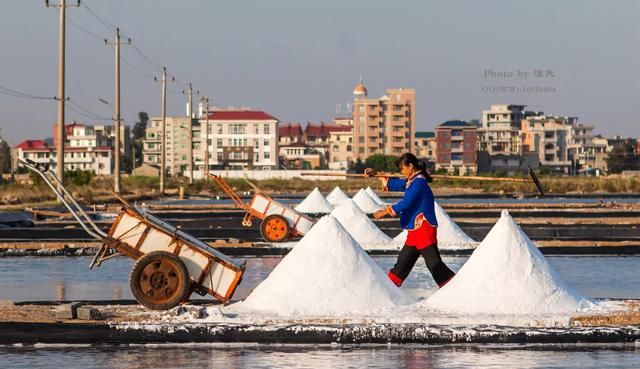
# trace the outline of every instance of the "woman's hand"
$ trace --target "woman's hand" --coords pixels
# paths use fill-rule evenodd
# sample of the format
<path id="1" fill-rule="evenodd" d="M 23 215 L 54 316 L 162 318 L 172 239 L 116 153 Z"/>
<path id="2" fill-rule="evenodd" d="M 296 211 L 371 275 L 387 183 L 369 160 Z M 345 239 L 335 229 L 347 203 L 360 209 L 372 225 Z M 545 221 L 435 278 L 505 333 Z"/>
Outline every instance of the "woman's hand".
<path id="1" fill-rule="evenodd" d="M 371 177 L 375 175 L 377 173 L 375 169 L 371 168 L 366 168 L 364 171 L 365 178 L 366 177 Z"/>
<path id="2" fill-rule="evenodd" d="M 384 208 L 373 213 L 373 217 L 376 219 L 380 219 L 388 215 L 388 213 Z"/>

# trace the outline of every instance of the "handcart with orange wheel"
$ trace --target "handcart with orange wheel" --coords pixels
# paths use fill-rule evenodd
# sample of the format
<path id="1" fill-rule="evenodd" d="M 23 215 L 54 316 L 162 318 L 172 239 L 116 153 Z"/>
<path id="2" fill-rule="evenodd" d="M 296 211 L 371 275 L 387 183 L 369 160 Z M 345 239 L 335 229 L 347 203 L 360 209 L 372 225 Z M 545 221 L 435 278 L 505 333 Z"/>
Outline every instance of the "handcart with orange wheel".
<path id="1" fill-rule="evenodd" d="M 209 175 L 233 201 L 236 206 L 246 212 L 241 225 L 247 227 L 251 227 L 253 218 L 261 219 L 260 231 L 263 238 L 269 242 L 281 242 L 299 236 L 304 236 L 311 228 L 315 222 L 312 218 L 298 212 L 285 205 L 274 200 L 269 195 L 257 190 L 249 204 L 245 203 L 221 176 L 210 174 Z"/>

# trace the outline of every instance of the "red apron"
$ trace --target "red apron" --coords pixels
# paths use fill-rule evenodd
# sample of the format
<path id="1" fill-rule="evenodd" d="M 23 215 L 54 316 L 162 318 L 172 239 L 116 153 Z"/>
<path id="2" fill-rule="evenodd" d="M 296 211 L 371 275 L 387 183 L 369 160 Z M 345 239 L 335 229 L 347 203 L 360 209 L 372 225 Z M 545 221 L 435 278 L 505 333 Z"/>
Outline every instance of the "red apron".
<path id="1" fill-rule="evenodd" d="M 416 218 L 414 224 L 414 228 L 408 231 L 408 235 L 406 240 L 405 245 L 408 246 L 416 247 L 417 250 L 421 250 L 432 245 L 437 244 L 437 228 L 431 225 L 421 213 Z"/>

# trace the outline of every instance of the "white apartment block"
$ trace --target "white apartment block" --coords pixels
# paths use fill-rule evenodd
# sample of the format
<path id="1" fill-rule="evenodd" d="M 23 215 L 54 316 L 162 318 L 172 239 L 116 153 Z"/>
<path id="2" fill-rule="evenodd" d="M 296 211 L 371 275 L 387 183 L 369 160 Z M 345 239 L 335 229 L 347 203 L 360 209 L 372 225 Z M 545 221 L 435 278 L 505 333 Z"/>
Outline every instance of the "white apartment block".
<path id="1" fill-rule="evenodd" d="M 189 150 L 193 148 L 196 153 L 199 148 L 199 141 L 195 148 L 189 141 L 189 131 L 191 124 L 189 117 L 165 117 L 166 131 L 166 160 L 165 164 L 169 175 L 182 175 L 187 176 L 189 168 Z M 162 117 L 151 117 L 148 124 L 143 142 L 143 162 L 150 165 L 161 166 L 162 134 Z"/>
<path id="2" fill-rule="evenodd" d="M 92 171 L 98 175 L 112 175 L 113 171 L 112 148 L 108 147 L 66 147 L 64 155 L 65 159 L 65 170 L 79 170 Z M 13 147 L 14 162 L 18 159 L 29 159 L 37 163 L 45 164 L 49 165 L 51 169 L 55 170 L 57 164 L 55 147 L 49 146 L 41 140 L 26 140 Z"/>
<path id="3" fill-rule="evenodd" d="M 520 123 L 525 114 L 524 109 L 527 105 L 502 105 L 491 105 L 490 109 L 482 111 L 482 126 L 478 130 L 478 151 L 485 151 L 492 155 L 500 154 L 509 155 L 518 155 L 522 153 L 520 135 Z"/>

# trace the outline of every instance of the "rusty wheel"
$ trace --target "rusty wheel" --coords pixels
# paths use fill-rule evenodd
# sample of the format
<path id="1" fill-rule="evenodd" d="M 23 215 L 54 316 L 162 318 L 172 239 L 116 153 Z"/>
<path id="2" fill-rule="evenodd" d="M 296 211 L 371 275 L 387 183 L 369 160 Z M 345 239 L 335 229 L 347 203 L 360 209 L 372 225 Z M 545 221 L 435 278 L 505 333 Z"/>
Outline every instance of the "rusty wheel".
<path id="1" fill-rule="evenodd" d="M 172 308 L 176 306 L 180 303 L 187 300 L 190 294 L 190 286 L 189 275 L 186 267 L 182 261 L 176 256 L 170 253 L 162 251 L 155 251 L 144 255 L 137 260 L 132 269 L 130 276 L 130 287 L 133 295 L 139 303 L 151 309 L 158 310 L 164 310 Z"/>
<path id="2" fill-rule="evenodd" d="M 261 229 L 261 234 L 264 239 L 270 242 L 280 242 L 287 238 L 289 234 L 290 230 L 289 224 L 286 219 L 282 216 L 277 214 L 273 214 L 268 216 L 262 221 L 260 231 Z"/>

